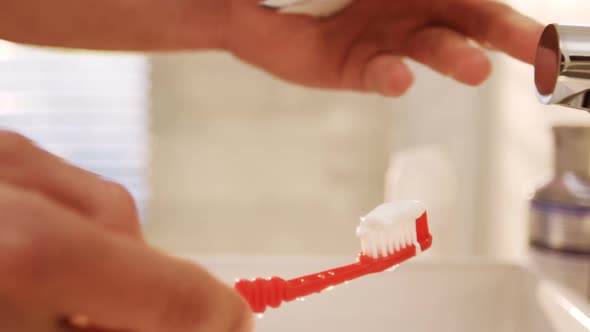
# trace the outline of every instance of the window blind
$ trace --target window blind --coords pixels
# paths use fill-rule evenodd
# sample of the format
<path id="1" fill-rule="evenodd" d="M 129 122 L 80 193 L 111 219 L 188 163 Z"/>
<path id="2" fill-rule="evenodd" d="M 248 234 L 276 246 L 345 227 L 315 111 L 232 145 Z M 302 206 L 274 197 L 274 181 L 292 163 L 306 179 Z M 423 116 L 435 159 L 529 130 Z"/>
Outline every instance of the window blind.
<path id="1" fill-rule="evenodd" d="M 44 148 L 78 166 L 118 182 L 125 186 L 135 198 L 143 221 L 145 217 L 145 205 L 149 197 L 148 174 L 149 164 L 149 62 L 144 56 L 130 54 L 86 52 L 36 48 L 0 41 L 0 128 L 15 131 L 25 135 Z"/>

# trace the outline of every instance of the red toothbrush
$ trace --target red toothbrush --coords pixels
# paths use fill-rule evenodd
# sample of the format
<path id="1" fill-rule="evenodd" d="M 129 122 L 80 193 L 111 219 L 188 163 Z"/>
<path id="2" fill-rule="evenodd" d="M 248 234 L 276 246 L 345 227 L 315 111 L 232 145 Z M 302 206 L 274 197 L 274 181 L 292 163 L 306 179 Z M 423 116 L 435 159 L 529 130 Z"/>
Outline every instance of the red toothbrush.
<path id="1" fill-rule="evenodd" d="M 279 307 L 282 302 L 287 302 L 313 294 L 318 293 L 328 288 L 365 275 L 385 271 L 409 259 L 430 248 L 432 241 L 432 237 L 429 231 L 426 212 L 421 203 L 414 201 L 398 201 L 396 202 L 383 204 L 361 219 L 361 224 L 357 229 L 357 234 L 361 239 L 361 251 L 356 263 L 288 280 L 277 277 L 273 277 L 269 279 L 258 278 L 254 280 L 239 280 L 235 283 L 234 287 L 249 304 L 254 313 L 263 313 L 268 306 L 275 308 Z"/>

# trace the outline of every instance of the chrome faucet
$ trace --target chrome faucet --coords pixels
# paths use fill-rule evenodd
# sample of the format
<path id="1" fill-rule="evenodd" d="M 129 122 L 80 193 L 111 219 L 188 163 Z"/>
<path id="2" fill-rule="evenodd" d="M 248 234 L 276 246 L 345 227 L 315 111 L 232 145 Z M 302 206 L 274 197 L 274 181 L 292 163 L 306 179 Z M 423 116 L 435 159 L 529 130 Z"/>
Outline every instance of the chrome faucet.
<path id="1" fill-rule="evenodd" d="M 590 111 L 590 26 L 549 24 L 544 29 L 537 48 L 534 70 L 535 85 L 539 101 L 544 104 L 555 104 L 583 110 Z"/>

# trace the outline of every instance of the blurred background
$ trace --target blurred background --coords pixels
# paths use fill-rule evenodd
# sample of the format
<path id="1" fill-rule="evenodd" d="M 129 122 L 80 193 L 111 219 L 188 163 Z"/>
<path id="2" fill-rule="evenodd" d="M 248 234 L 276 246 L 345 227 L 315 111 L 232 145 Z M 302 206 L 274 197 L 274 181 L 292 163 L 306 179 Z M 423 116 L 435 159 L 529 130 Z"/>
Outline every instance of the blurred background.
<path id="1" fill-rule="evenodd" d="M 359 251 L 354 231 L 360 217 L 385 200 L 405 198 L 423 200 L 429 208 L 435 240 L 431 255 L 483 255 L 510 259 L 525 256 L 527 245 L 527 194 L 551 173 L 552 141 L 550 127 L 557 123 L 590 123 L 590 117 L 584 112 L 538 105 L 535 95 L 531 67 L 499 54 L 491 53 L 495 70 L 491 79 L 477 89 L 465 87 L 413 63 L 417 79 L 416 85 L 401 99 L 388 99 L 360 94 L 311 90 L 282 82 L 225 54 L 212 52 L 180 53 L 153 56 L 40 49 L 0 42 L 0 127 L 22 132 L 46 148 L 80 166 L 123 183 L 137 199 L 146 236 L 152 244 L 174 253 L 227 254 L 350 255 Z M 508 0 L 516 8 L 545 23 L 589 24 L 590 3 L 573 0 Z"/>

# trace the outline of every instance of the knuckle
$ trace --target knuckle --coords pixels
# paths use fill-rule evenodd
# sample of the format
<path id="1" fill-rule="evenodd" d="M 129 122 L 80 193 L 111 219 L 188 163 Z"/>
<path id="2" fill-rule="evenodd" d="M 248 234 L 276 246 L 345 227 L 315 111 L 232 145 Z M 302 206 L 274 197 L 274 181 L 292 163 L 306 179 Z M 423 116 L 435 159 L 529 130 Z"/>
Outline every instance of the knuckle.
<path id="1" fill-rule="evenodd" d="M 133 197 L 128 189 L 124 186 L 118 183 L 114 182 L 110 182 L 109 184 L 111 188 L 111 192 L 113 197 L 123 205 L 134 205 L 135 203 Z"/>
<path id="2" fill-rule="evenodd" d="M 109 195 L 110 200 L 114 203 L 118 210 L 121 210 L 125 212 L 133 212 L 136 210 L 135 201 L 134 197 L 126 187 L 118 183 L 109 181 L 107 183 Z"/>
<path id="3" fill-rule="evenodd" d="M 118 225 L 111 225 L 123 228 L 123 231 L 134 233 L 139 232 L 138 213 L 136 203 L 134 198 L 130 191 L 122 185 L 118 183 L 107 181 L 108 192 L 107 203 L 110 207 L 102 211 L 109 216 L 110 221 L 117 221 Z"/>
<path id="4" fill-rule="evenodd" d="M 24 136 L 18 133 L 10 131 L 0 130 L 0 160 L 11 160 L 16 158 L 24 153 L 34 146 L 33 142 Z"/>

